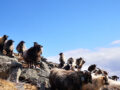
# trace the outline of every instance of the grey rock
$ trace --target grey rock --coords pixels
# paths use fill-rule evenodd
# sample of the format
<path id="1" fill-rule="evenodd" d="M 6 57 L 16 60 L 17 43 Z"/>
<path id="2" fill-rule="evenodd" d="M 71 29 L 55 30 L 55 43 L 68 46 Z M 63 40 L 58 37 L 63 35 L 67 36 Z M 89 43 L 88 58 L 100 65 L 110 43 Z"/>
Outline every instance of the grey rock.
<path id="1" fill-rule="evenodd" d="M 18 62 L 17 58 L 11 58 L 7 56 L 1 55 L 0 56 L 0 78 L 4 79 L 17 83 L 16 89 L 17 88 L 19 90 L 24 90 L 24 85 L 25 83 L 29 83 L 38 87 L 38 90 L 50 90 L 49 78 L 48 78 L 50 73 L 50 69 L 55 67 L 57 65 L 51 62 L 52 63 L 50 63 L 45 60 L 40 60 L 42 61 L 38 63 L 38 66 L 40 66 L 39 68 L 35 68 L 31 69 L 27 68 L 22 68 L 22 64 Z M 20 83 L 19 81 L 20 79 Z"/>
<path id="2" fill-rule="evenodd" d="M 32 84 L 37 86 L 39 90 L 43 90 L 50 87 L 49 83 L 49 79 L 48 79 L 50 72 L 50 70 L 48 66 L 45 62 L 41 62 L 39 63 L 40 67 L 41 68 L 36 68 L 30 69 L 26 68 L 22 69 L 22 72 L 20 76 L 20 81 Z"/>
<path id="3" fill-rule="evenodd" d="M 5 79 L 7 79 L 13 82 L 17 82 L 18 84 L 19 80 L 19 77 L 21 73 L 22 65 L 18 62 L 16 58 L 11 58 L 7 56 L 1 55 L 0 56 L 0 78 Z"/>

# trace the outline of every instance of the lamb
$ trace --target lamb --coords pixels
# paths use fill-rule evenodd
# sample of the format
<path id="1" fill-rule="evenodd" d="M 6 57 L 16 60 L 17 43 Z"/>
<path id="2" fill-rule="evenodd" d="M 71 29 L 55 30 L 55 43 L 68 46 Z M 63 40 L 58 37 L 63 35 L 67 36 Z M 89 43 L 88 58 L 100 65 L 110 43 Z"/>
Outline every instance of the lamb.
<path id="1" fill-rule="evenodd" d="M 13 51 L 14 47 L 13 42 L 15 41 L 11 40 L 9 40 L 5 42 L 4 47 L 5 52 L 6 50 L 6 55 L 12 57 L 13 57 Z"/>
<path id="2" fill-rule="evenodd" d="M 23 55 L 23 53 L 26 49 L 25 45 L 23 44 L 26 42 L 22 41 L 17 45 L 16 50 L 17 50 L 19 54 Z"/>
<path id="3" fill-rule="evenodd" d="M 27 63 L 29 68 L 30 68 L 34 65 L 36 69 L 37 62 L 41 60 L 42 48 L 44 46 L 39 45 L 35 45 L 37 46 L 34 46 L 30 48 L 26 51 L 23 53 L 23 57 L 24 59 Z"/>
<path id="4" fill-rule="evenodd" d="M 4 44 L 8 37 L 7 35 L 3 35 L 3 37 L 0 37 L 0 52 L 3 53 Z"/>
<path id="5" fill-rule="evenodd" d="M 90 72 L 84 71 L 86 72 L 78 71 L 67 70 L 55 68 L 51 70 L 49 77 L 50 84 L 51 86 L 51 90 L 57 90 L 55 89 L 60 90 L 81 90 L 82 86 L 82 85 L 90 83 L 92 83 L 92 77 Z"/>
<path id="6" fill-rule="evenodd" d="M 100 90 L 103 86 L 108 85 L 109 85 L 108 78 L 106 76 L 98 75 L 97 76 L 92 74 L 92 84 L 88 83 L 88 84 L 83 85 L 82 90 Z"/>
<path id="7" fill-rule="evenodd" d="M 65 62 L 64 58 L 64 54 L 62 53 L 58 54 L 60 55 L 59 61 L 60 63 L 58 67 L 61 68 L 64 66 Z"/>
<path id="8" fill-rule="evenodd" d="M 82 67 L 85 62 L 83 59 L 84 58 L 79 57 L 81 58 L 76 59 L 76 64 L 75 68 L 78 68 L 76 69 L 81 70 Z"/>

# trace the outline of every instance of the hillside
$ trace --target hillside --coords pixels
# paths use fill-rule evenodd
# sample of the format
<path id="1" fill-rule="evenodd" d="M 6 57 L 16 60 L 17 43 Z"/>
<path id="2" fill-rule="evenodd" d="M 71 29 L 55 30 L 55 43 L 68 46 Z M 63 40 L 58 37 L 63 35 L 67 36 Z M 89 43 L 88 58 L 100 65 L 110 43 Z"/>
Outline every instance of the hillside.
<path id="1" fill-rule="evenodd" d="M 50 90 L 50 86 L 48 76 L 49 78 L 50 69 L 54 67 L 55 66 L 59 65 L 58 64 L 46 61 L 46 60 L 44 57 L 41 62 L 41 63 L 37 66 L 41 68 L 38 68 L 34 69 L 36 68 L 31 69 L 27 68 L 27 64 L 22 62 L 24 61 L 23 60 L 17 57 L 15 58 L 11 58 L 7 56 L 5 56 L 1 54 L 0 57 L 0 79 L 1 77 L 0 82 L 0 90 Z M 116 84 L 118 85 L 112 83 L 108 86 L 103 88 L 102 90 L 120 90 L 120 83 Z"/>

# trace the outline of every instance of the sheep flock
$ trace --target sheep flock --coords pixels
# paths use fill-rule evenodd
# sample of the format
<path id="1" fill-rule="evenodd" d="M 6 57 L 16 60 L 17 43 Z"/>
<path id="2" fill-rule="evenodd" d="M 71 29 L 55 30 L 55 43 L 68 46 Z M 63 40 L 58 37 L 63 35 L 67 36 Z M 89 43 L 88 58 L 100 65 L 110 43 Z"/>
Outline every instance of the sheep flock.
<path id="1" fill-rule="evenodd" d="M 86 62 L 82 57 L 75 59 L 71 57 L 67 60 L 67 64 L 66 61 L 64 58 L 64 53 L 60 52 L 62 53 L 59 53 L 59 64 L 52 67 L 50 72 L 49 79 L 50 84 L 51 88 L 51 90 L 120 90 L 120 85 L 119 78 L 117 75 L 111 76 L 108 75 L 110 74 L 106 71 L 102 69 L 101 69 L 95 64 L 90 65 L 87 70 L 82 70 L 82 68 Z M 26 50 L 25 41 L 20 41 L 17 46 L 16 49 L 18 53 L 19 54 L 17 54 L 13 52 L 14 48 L 14 41 L 10 39 L 9 41 L 7 35 L 2 35 L 4 36 L 0 37 L 0 53 L 10 57 L 16 57 L 16 56 L 22 59 L 23 61 L 20 63 L 25 62 L 27 65 L 26 69 L 27 68 L 40 68 L 38 66 L 42 59 L 42 50 L 43 46 L 36 42 L 33 43 L 33 46 Z"/>

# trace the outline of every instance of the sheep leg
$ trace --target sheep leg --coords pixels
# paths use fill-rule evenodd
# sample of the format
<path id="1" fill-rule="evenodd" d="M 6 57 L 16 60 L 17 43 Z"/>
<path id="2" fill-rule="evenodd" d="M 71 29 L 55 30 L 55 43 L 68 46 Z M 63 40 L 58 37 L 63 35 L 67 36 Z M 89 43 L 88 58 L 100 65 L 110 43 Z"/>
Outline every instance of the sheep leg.
<path id="1" fill-rule="evenodd" d="M 34 62 L 32 60 L 32 68 L 34 68 Z"/>
<path id="2" fill-rule="evenodd" d="M 4 50 L 6 51 L 6 55 L 9 56 L 9 50 Z"/>
<path id="3" fill-rule="evenodd" d="M 36 69 L 37 64 L 36 60 L 34 63 Z"/>
<path id="4" fill-rule="evenodd" d="M 32 62 L 30 60 L 30 64 L 29 68 L 32 68 Z"/>
<path id="5" fill-rule="evenodd" d="M 23 52 L 22 51 L 21 56 L 23 56 Z"/>
<path id="6" fill-rule="evenodd" d="M 3 53 L 3 45 L 0 45 L 0 53 Z"/>
<path id="7" fill-rule="evenodd" d="M 33 67 L 35 67 L 36 69 L 35 62 L 36 61 L 33 61 Z"/>
<path id="8" fill-rule="evenodd" d="M 31 68 L 31 61 L 29 60 L 28 64 L 28 68 Z"/>
<path id="9" fill-rule="evenodd" d="M 30 68 L 30 63 L 28 63 L 28 68 Z"/>
<path id="10" fill-rule="evenodd" d="M 10 51 L 10 56 L 13 57 L 13 51 Z"/>

